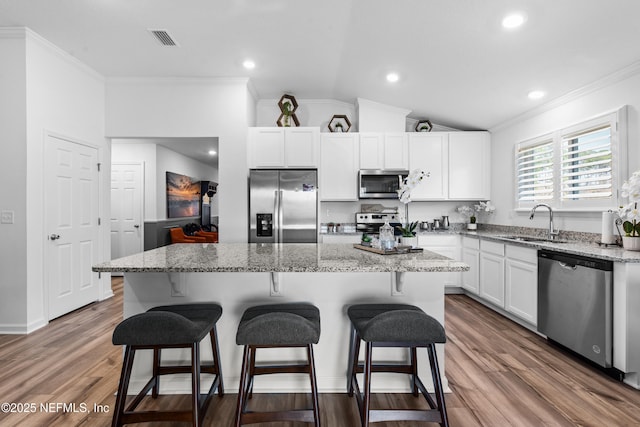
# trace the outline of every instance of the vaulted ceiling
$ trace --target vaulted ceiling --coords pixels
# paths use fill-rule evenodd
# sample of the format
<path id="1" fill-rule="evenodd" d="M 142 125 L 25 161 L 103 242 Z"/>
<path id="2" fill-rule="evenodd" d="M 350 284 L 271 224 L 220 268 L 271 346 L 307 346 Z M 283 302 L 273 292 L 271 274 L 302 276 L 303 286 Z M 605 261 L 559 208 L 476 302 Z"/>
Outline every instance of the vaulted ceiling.
<path id="1" fill-rule="evenodd" d="M 180 0 L 0 0 L 0 26 L 26 26 L 105 76 L 200 77 L 249 77 L 260 99 L 278 98 L 284 91 L 302 99 L 333 99 L 352 103 L 359 97 L 412 110 L 411 116 L 462 129 L 488 129 L 544 103 L 571 92 L 640 60 L 640 1 L 634 0 L 345 0 Z M 519 10 L 527 16 L 524 26 L 508 31 L 500 25 L 504 15 Z M 149 34 L 149 29 L 165 29 L 179 46 L 163 47 Z M 545 99 L 531 101 L 526 94 L 534 88 L 546 92 Z M 384 78 L 391 71 L 398 73 L 399 81 L 393 85 Z M 241 65 L 248 57 L 257 64 L 251 71 Z"/>

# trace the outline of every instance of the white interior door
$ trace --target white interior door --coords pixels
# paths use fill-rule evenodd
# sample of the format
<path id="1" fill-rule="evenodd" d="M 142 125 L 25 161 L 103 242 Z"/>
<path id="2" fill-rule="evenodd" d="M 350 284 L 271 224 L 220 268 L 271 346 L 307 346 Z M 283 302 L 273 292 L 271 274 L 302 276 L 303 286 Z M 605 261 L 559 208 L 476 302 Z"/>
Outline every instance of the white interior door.
<path id="1" fill-rule="evenodd" d="M 144 174 L 143 163 L 113 163 L 111 171 L 111 260 L 143 251 L 143 178 Z"/>
<path id="2" fill-rule="evenodd" d="M 97 148 L 91 147 L 48 134 L 46 138 L 45 195 L 44 213 L 46 229 L 48 233 L 46 272 L 49 307 L 49 319 L 53 319 L 99 299 L 99 286 L 96 273 L 91 272 L 91 266 L 97 262 L 99 246 L 99 228 L 98 223 L 99 201 L 98 154 Z"/>

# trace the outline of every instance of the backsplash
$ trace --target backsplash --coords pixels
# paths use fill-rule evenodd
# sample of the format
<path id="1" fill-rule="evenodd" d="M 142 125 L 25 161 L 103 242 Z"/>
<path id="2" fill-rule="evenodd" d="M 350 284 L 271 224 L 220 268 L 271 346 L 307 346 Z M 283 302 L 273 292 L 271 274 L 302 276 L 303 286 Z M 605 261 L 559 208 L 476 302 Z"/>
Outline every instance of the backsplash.
<path id="1" fill-rule="evenodd" d="M 548 234 L 548 228 L 536 228 L 500 225 L 488 224 L 478 224 L 478 231 L 483 231 L 507 234 L 527 235 L 546 238 Z M 578 241 L 596 243 L 600 242 L 601 236 L 599 233 L 592 233 L 560 230 L 559 232 L 558 239 L 574 241 Z"/>

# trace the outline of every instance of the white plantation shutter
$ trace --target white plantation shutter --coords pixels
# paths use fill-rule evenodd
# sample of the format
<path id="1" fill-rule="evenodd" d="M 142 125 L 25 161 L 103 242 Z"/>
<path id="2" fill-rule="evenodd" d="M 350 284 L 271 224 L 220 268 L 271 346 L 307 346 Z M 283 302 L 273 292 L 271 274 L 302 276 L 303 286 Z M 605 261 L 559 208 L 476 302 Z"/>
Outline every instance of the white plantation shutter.
<path id="1" fill-rule="evenodd" d="M 517 200 L 521 202 L 534 201 L 549 200 L 553 198 L 554 186 L 554 167 L 554 146 L 552 138 L 544 141 L 531 144 L 522 144 L 518 146 L 516 157 L 517 191 Z"/>
<path id="2" fill-rule="evenodd" d="M 577 134 L 563 137 L 561 143 L 561 157 L 560 170 L 561 180 L 560 197 L 562 201 L 611 198 L 613 193 L 612 155 L 611 144 L 611 127 L 607 125 L 598 129 L 594 129 Z"/>

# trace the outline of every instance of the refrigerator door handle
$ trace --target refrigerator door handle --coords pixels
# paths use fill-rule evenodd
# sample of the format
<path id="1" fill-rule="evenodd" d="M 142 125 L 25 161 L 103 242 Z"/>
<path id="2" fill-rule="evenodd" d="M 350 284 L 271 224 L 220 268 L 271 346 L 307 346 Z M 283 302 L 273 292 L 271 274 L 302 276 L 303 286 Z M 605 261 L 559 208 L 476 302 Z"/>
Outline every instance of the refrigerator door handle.
<path id="1" fill-rule="evenodd" d="M 274 209 L 273 228 L 273 232 L 275 243 L 279 243 L 279 236 L 280 214 L 280 208 L 279 191 L 275 189 L 274 194 Z"/>
<path id="2" fill-rule="evenodd" d="M 278 207 L 278 233 L 277 242 L 279 243 L 283 243 L 283 203 L 282 205 L 283 191 L 281 190 L 277 190 L 276 193 L 277 193 Z"/>

